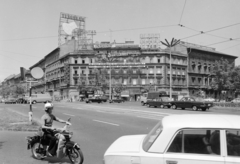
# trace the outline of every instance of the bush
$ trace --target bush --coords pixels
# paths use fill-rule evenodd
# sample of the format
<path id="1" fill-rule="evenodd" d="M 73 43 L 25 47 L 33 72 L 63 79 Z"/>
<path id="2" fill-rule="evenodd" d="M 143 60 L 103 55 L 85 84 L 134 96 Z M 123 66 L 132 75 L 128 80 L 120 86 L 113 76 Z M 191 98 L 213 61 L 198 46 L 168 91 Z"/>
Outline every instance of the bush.
<path id="1" fill-rule="evenodd" d="M 213 102 L 213 106 L 218 107 L 240 107 L 240 103 L 224 102 Z"/>

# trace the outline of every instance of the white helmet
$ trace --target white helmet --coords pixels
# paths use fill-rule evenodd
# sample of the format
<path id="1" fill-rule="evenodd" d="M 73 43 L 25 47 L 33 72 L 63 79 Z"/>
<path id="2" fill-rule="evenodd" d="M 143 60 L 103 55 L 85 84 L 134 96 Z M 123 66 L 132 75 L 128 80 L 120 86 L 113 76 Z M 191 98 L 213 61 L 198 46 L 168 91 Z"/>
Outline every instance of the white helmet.
<path id="1" fill-rule="evenodd" d="M 44 110 L 47 111 L 45 110 L 52 109 L 53 108 L 53 104 L 48 102 L 44 105 Z"/>

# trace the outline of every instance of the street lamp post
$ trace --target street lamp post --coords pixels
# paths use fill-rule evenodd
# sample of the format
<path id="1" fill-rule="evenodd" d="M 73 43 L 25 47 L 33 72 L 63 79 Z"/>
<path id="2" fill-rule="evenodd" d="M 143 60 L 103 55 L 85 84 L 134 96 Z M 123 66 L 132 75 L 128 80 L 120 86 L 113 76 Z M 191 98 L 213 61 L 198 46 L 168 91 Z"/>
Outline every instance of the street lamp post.
<path id="1" fill-rule="evenodd" d="M 172 101 L 172 60 L 171 47 L 173 47 L 178 44 L 179 44 L 180 40 L 175 40 L 173 37 L 170 45 L 169 43 L 165 38 L 166 43 L 165 43 L 161 41 L 161 43 L 169 48 L 170 54 L 170 89 L 169 87 L 170 91 L 170 98 Z"/>

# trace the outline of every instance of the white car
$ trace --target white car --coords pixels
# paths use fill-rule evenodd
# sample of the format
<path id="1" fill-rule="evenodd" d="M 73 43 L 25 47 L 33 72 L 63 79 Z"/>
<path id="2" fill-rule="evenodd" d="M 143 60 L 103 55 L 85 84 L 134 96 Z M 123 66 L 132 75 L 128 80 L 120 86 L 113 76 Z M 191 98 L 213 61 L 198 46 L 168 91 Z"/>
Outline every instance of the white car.
<path id="1" fill-rule="evenodd" d="M 216 100 L 213 98 L 208 98 L 204 99 L 205 101 L 214 102 Z"/>
<path id="2" fill-rule="evenodd" d="M 146 135 L 138 135 L 124 136 L 117 139 L 106 151 L 104 155 L 104 164 L 240 164 L 240 116 L 232 115 L 197 114 L 185 114 L 183 115 L 174 115 L 165 117 Z"/>
<path id="3" fill-rule="evenodd" d="M 231 101 L 233 103 L 240 103 L 240 98 L 236 98 Z"/>

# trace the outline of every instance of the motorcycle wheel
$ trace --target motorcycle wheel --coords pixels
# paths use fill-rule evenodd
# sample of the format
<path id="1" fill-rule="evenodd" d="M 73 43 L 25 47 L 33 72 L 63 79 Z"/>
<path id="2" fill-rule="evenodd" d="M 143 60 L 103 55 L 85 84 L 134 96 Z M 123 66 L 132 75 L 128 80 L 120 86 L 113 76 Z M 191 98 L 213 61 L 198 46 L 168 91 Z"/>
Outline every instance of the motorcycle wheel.
<path id="1" fill-rule="evenodd" d="M 44 150 L 43 145 L 38 142 L 34 143 L 31 150 L 32 150 L 32 154 L 34 158 L 39 160 L 44 158 L 44 155 L 42 154 L 43 152 Z M 42 152 L 42 153 L 38 153 L 41 152 Z"/>
<path id="2" fill-rule="evenodd" d="M 78 150 L 74 148 L 73 147 L 71 152 L 70 150 L 70 154 L 69 152 L 68 156 L 70 160 L 73 164 L 82 164 L 84 160 L 83 154 L 81 150 L 80 149 Z"/>

